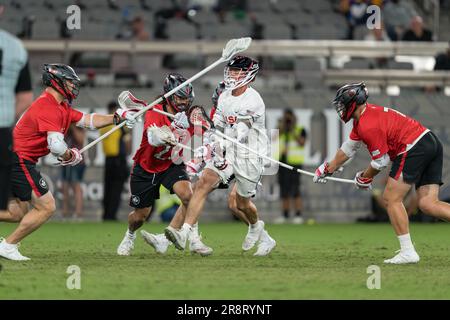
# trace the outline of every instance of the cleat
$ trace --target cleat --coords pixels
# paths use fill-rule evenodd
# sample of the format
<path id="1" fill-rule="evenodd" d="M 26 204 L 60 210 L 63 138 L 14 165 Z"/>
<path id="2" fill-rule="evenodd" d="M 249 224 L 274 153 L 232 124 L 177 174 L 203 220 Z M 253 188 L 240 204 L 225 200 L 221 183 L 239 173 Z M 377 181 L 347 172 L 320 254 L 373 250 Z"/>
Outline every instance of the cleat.
<path id="1" fill-rule="evenodd" d="M 184 229 L 177 230 L 174 228 L 170 226 L 168 226 L 165 230 L 164 234 L 165 234 L 166 238 L 173 243 L 178 250 L 184 250 L 186 245 L 187 239 L 187 230 L 182 230 Z"/>
<path id="2" fill-rule="evenodd" d="M 386 264 L 403 264 L 418 263 L 420 259 L 419 255 L 413 250 L 403 251 L 399 250 L 397 255 L 390 259 L 384 260 L 385 265 Z"/>
<path id="3" fill-rule="evenodd" d="M 0 256 L 10 260 L 19 261 L 26 261 L 30 260 L 30 258 L 23 256 L 18 250 L 19 244 L 8 244 L 4 238 L 0 243 Z"/>
<path id="4" fill-rule="evenodd" d="M 127 231 L 122 241 L 117 249 L 117 254 L 123 256 L 129 256 L 134 248 L 134 243 L 135 237 L 130 237 Z"/>
<path id="5" fill-rule="evenodd" d="M 263 230 L 261 234 L 261 238 L 256 252 L 255 251 L 254 256 L 265 256 L 269 254 L 275 247 L 276 245 L 276 241 L 272 238 L 270 236 L 266 230 Z"/>
<path id="6" fill-rule="evenodd" d="M 164 254 L 166 253 L 168 248 L 171 243 L 165 236 L 164 234 L 152 234 L 143 230 L 141 230 L 141 234 L 146 243 L 147 243 L 154 248 L 157 253 Z"/>
<path id="7" fill-rule="evenodd" d="M 248 232 L 246 236 L 242 245 L 242 250 L 247 251 L 253 248 L 260 238 L 261 234 L 264 229 L 264 223 L 262 220 L 258 220 L 255 227 L 249 226 L 248 228 Z"/>
<path id="8" fill-rule="evenodd" d="M 205 245 L 201 240 L 201 236 L 197 234 L 196 234 L 191 237 L 189 246 L 191 254 L 199 254 L 202 256 L 208 256 L 212 254 L 213 253 L 213 249 Z"/>

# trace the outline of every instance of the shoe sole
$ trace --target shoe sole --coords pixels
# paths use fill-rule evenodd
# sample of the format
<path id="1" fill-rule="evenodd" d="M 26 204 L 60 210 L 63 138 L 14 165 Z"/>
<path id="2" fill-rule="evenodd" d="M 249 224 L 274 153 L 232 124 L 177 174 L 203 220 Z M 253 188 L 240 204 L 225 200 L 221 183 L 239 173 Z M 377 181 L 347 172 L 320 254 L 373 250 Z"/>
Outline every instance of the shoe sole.
<path id="1" fill-rule="evenodd" d="M 167 239 L 173 243 L 176 248 L 177 249 L 183 251 L 184 251 L 184 249 L 178 242 L 175 236 L 169 229 L 165 229 L 164 233 Z"/>
<path id="2" fill-rule="evenodd" d="M 203 257 L 209 256 L 213 254 L 213 251 L 212 251 L 208 253 L 193 251 L 191 251 L 191 254 L 194 255 L 198 254 L 199 255 Z"/>

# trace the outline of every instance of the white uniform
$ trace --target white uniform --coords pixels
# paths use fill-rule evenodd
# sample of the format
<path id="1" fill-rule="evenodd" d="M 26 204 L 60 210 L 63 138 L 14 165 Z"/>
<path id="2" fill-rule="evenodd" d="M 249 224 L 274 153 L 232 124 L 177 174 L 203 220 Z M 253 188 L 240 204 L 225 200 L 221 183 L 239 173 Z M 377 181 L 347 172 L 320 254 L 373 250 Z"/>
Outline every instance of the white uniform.
<path id="1" fill-rule="evenodd" d="M 248 147 L 262 154 L 266 154 L 268 141 L 265 125 L 265 106 L 261 97 L 257 91 L 250 87 L 240 96 L 233 96 L 231 90 L 224 91 L 219 97 L 217 109 L 213 119 L 215 126 L 219 126 L 225 128 L 225 134 L 236 139 L 236 133 L 233 126 L 240 121 L 249 121 L 251 125 L 246 143 L 244 142 Z M 226 158 L 229 166 L 223 170 L 218 170 L 211 162 L 206 166 L 218 173 L 224 183 L 228 182 L 230 176 L 234 173 L 236 180 L 238 194 L 244 197 L 251 197 L 255 195 L 257 186 L 263 172 L 264 168 L 262 159 L 255 154 L 243 148 L 232 144 L 228 144 L 226 150 Z"/>

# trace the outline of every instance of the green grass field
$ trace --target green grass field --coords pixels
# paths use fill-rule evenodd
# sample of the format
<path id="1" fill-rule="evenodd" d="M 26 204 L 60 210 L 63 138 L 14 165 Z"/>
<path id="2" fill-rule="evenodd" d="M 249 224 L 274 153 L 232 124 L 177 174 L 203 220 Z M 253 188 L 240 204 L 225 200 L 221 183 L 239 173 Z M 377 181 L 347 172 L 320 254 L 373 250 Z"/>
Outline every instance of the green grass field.
<path id="1" fill-rule="evenodd" d="M 239 223 L 217 224 L 205 224 L 200 226 L 205 242 L 214 248 L 214 254 L 209 257 L 194 256 L 178 251 L 172 246 L 166 255 L 158 255 L 138 236 L 133 256 L 120 258 L 114 251 L 121 240 L 126 227 L 125 223 L 93 223 L 73 224 L 49 223 L 22 242 L 21 253 L 32 258 L 30 262 L 13 262 L 0 258 L 0 299 L 450 299 L 450 224 L 412 224 L 411 231 L 416 248 L 422 259 L 418 265 L 386 266 L 382 264 L 383 259 L 393 256 L 399 245 L 389 224 L 363 225 L 269 225 L 268 229 L 277 242 L 277 247 L 269 257 L 255 257 L 250 253 L 242 254 L 241 243 L 246 233 L 245 225 Z M 81 269 L 81 290 L 69 290 L 66 286 L 68 265 L 78 265 Z M 368 266 L 373 264 L 381 266 L 381 289 L 369 290 L 366 285 Z M 151 232 L 161 232 L 164 226 L 160 224 L 147 224 L 144 228 Z M 14 225 L 1 223 L 0 235 L 4 236 L 12 230 Z"/>

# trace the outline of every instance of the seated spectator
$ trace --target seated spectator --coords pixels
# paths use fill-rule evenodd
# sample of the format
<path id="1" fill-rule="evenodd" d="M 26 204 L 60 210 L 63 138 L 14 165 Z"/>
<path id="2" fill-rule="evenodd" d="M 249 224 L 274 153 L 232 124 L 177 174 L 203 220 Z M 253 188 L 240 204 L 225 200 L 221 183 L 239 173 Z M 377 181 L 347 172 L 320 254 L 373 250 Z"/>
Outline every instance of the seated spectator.
<path id="1" fill-rule="evenodd" d="M 436 61 L 434 68 L 434 70 L 450 70 L 450 43 L 449 41 L 449 46 L 446 52 L 441 53 L 437 55 L 435 59 Z"/>
<path id="2" fill-rule="evenodd" d="M 395 41 L 399 40 L 405 31 L 409 26 L 411 19 L 418 14 L 417 13 L 409 2 L 405 0 L 391 0 L 385 4 L 382 13 L 383 18 L 386 28 L 386 30 L 391 40 Z"/>
<path id="3" fill-rule="evenodd" d="M 368 5 L 368 1 L 364 0 L 341 0 L 340 5 L 340 10 L 345 16 L 347 20 L 348 25 L 348 29 L 347 40 L 354 40 L 354 30 L 356 26 L 361 25 L 365 25 L 368 17 L 367 9 Z"/>
<path id="4" fill-rule="evenodd" d="M 385 24 L 381 23 L 380 28 L 376 28 L 371 30 L 370 31 L 365 37 L 364 40 L 368 41 L 372 41 L 389 42 L 391 41 L 385 30 L 384 25 Z M 380 57 L 378 58 L 374 58 L 371 62 L 370 64 L 371 68 L 386 68 L 387 66 L 388 59 L 385 57 Z"/>
<path id="5" fill-rule="evenodd" d="M 414 16 L 411 21 L 410 28 L 404 34 L 402 38 L 402 41 L 432 41 L 432 32 L 424 27 L 424 23 L 422 18 L 419 16 Z"/>
<path id="6" fill-rule="evenodd" d="M 131 26 L 132 32 L 132 36 L 133 40 L 142 41 L 146 41 L 150 40 L 150 36 L 148 31 L 146 29 L 144 21 L 142 17 L 140 16 L 136 16 L 132 21 Z"/>

